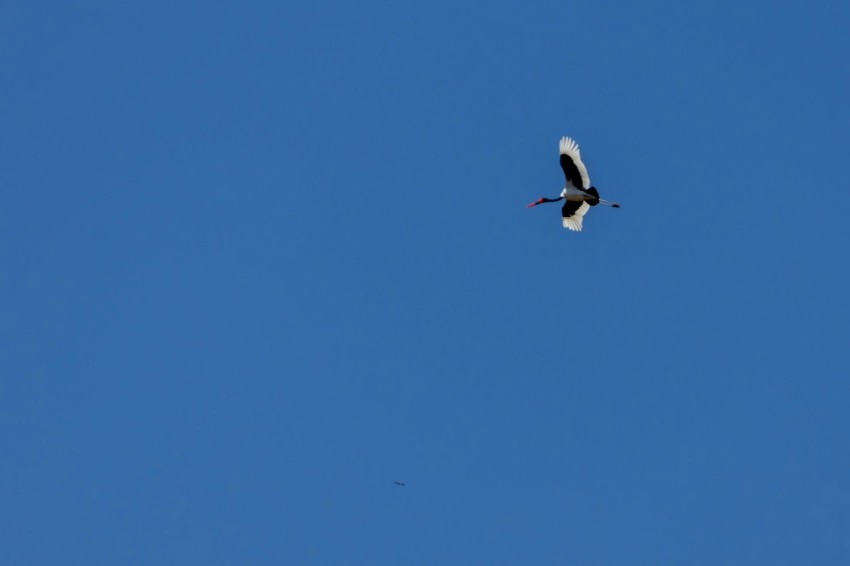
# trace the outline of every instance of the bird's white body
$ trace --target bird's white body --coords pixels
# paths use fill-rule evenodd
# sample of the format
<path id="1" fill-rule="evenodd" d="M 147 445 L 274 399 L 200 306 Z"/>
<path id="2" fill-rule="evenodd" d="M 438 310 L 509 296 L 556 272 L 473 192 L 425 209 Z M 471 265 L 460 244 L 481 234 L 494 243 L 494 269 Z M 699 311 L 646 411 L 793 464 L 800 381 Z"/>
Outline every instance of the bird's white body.
<path id="1" fill-rule="evenodd" d="M 566 200 L 573 201 L 580 201 L 589 200 L 593 198 L 593 197 L 584 191 L 577 188 L 568 183 L 567 184 L 562 191 L 560 196 Z"/>

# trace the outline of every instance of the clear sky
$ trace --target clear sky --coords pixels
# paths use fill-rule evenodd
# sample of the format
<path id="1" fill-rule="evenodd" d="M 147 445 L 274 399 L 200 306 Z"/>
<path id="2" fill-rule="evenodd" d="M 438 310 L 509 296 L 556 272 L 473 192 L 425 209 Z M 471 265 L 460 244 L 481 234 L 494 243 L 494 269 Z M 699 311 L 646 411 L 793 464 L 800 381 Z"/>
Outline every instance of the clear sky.
<path id="1" fill-rule="evenodd" d="M 847 165 L 850 87 L 850 5 L 847 1 L 539 2 L 77 2 L 4 2 L 0 8 L 0 527 L 0 564 L 402 564 L 761 565 L 850 563 L 850 242 Z M 591 210 L 579 235 L 561 228 L 559 205 L 523 208 L 537 197 L 559 195 L 558 138 L 577 139 L 594 185 L 623 208 Z"/>

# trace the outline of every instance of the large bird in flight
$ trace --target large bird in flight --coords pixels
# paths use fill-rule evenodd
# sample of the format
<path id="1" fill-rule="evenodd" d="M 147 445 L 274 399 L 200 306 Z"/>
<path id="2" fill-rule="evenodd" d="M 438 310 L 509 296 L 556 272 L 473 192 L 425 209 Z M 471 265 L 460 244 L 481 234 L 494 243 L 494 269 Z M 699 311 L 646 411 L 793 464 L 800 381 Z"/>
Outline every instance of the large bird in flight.
<path id="1" fill-rule="evenodd" d="M 620 204 L 600 199 L 597 189 L 591 185 L 585 165 L 581 161 L 579 146 L 575 141 L 568 137 L 562 137 L 560 141 L 560 163 L 566 178 L 565 185 L 559 197 L 555 199 L 542 197 L 526 206 L 531 207 L 544 203 L 565 201 L 562 207 L 562 219 L 563 227 L 573 231 L 582 231 L 582 219 L 590 207 L 601 204 L 615 208 L 619 208 Z"/>

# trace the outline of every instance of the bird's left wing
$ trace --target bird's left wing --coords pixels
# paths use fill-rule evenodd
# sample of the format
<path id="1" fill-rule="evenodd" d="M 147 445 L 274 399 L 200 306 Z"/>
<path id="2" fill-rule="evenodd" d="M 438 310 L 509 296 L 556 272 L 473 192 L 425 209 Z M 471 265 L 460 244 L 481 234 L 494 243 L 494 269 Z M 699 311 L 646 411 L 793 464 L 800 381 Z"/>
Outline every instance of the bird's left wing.
<path id="1" fill-rule="evenodd" d="M 581 160 L 579 146 L 575 141 L 568 137 L 562 137 L 560 141 L 560 163 L 565 175 L 567 181 L 575 187 L 581 189 L 588 189 L 590 186 L 589 176 L 585 166 Z"/>

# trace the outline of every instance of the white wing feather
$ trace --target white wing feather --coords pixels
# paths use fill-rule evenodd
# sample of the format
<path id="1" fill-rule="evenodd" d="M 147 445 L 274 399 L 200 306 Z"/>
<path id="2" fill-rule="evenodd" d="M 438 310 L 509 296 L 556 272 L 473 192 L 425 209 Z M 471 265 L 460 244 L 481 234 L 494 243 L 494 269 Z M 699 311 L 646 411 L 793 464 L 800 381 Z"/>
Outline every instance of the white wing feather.
<path id="1" fill-rule="evenodd" d="M 576 165 L 582 178 L 583 187 L 577 187 L 585 189 L 591 187 L 589 176 L 586 168 L 581 159 L 579 146 L 575 141 L 568 137 L 562 137 L 560 141 L 560 154 L 566 155 L 570 157 Z"/>
<path id="2" fill-rule="evenodd" d="M 589 210 L 590 206 L 587 202 L 583 202 L 571 217 L 567 218 L 562 218 L 563 227 L 570 230 L 580 232 L 582 229 L 582 223 L 585 213 Z"/>

